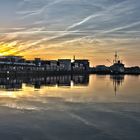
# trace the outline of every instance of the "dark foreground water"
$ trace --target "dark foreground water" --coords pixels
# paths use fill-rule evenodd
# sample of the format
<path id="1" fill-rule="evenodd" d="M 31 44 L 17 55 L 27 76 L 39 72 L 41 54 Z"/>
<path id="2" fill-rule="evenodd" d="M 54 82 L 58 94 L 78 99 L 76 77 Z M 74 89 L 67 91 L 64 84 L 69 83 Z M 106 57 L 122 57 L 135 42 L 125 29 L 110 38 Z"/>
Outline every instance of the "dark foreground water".
<path id="1" fill-rule="evenodd" d="M 0 140 L 140 140 L 140 76 L 108 76 L 92 75 L 90 76 L 66 76 L 31 78 L 0 78 Z"/>

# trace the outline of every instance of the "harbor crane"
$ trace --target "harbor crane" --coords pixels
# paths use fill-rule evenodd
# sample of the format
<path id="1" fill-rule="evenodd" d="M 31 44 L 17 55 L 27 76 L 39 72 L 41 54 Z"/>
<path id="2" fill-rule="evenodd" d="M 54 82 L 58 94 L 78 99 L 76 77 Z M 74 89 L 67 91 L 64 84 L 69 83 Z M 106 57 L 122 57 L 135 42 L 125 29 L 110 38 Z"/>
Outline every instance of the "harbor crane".
<path id="1" fill-rule="evenodd" d="M 111 60 L 107 59 L 105 60 L 108 61 L 112 66 L 113 62 L 112 64 Z"/>

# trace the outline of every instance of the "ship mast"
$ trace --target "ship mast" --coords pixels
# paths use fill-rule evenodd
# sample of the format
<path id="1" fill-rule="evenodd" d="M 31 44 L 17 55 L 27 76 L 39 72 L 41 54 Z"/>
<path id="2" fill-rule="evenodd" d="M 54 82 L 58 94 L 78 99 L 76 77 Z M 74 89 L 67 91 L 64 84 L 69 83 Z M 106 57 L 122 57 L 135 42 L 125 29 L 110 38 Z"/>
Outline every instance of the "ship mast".
<path id="1" fill-rule="evenodd" d="M 116 50 L 114 57 L 115 57 L 115 58 L 113 62 L 116 63 L 118 62 L 118 54 Z"/>
<path id="2" fill-rule="evenodd" d="M 77 60 L 76 59 L 75 54 L 73 57 L 73 61 Z"/>

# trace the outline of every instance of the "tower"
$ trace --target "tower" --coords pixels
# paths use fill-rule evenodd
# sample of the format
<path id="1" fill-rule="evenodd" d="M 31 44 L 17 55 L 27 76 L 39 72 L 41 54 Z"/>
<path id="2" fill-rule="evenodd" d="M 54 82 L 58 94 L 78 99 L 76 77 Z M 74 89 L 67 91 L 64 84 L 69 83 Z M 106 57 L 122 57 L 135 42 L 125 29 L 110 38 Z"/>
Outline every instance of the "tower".
<path id="1" fill-rule="evenodd" d="M 119 58 L 118 55 L 117 51 L 116 51 L 114 56 L 115 58 L 113 62 L 116 63 L 117 63 Z"/>
<path id="2" fill-rule="evenodd" d="M 73 61 L 77 60 L 76 59 L 75 54 L 73 57 Z"/>

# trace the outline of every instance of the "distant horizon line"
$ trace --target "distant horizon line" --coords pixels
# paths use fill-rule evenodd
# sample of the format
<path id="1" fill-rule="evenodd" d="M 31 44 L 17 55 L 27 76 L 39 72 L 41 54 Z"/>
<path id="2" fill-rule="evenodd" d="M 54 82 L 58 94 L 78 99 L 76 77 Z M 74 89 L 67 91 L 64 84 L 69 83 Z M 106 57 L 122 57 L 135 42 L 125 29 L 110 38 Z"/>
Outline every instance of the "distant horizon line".
<path id="1" fill-rule="evenodd" d="M 88 60 L 89 62 L 90 65 L 92 61 L 90 59 L 86 58 L 77 58 L 75 57 L 76 55 L 73 56 L 73 58 L 60 58 L 54 59 L 44 58 L 38 57 L 34 57 L 31 59 L 27 59 L 26 56 L 20 55 L 16 55 L 12 54 L 14 55 L 10 54 L 12 55 L 1 55 L 0 58 L 3 57 L 21 57 L 26 60 L 30 60 L 28 61 L 32 60 L 31 61 L 36 59 L 45 60 L 51 61 L 52 59 L 52 61 L 63 60 L 71 60 L 71 62 L 75 60 Z M 92 67 L 103 65 L 108 67 L 109 66 L 111 65 L 102 64 L 100 63 L 95 65 L 89 66 Z M 127 67 L 140 67 L 140 65 L 132 65 L 126 66 L 125 63 L 123 64 Z M 112 60 L 112 66 L 113 64 L 113 58 Z"/>

